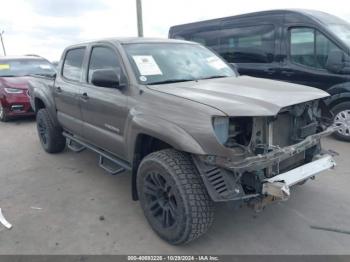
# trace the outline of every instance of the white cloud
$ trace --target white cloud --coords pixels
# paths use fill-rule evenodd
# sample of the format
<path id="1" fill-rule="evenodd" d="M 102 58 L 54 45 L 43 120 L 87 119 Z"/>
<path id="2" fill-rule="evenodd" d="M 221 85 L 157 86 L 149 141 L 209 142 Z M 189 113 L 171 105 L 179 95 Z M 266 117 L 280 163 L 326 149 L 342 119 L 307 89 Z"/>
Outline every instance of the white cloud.
<path id="1" fill-rule="evenodd" d="M 0 0 L 1 11 L 0 20 L 0 28 L 5 30 L 4 40 L 8 54 L 17 54 L 36 53 L 53 60 L 59 59 L 63 48 L 74 43 L 103 37 L 124 36 L 136 36 L 137 32 L 136 25 L 136 9 L 135 0 L 26 0 Z M 342 0 L 324 1 L 312 1 L 296 0 L 292 1 L 272 0 L 259 1 L 255 0 L 247 0 L 240 2 L 229 0 L 202 1 L 198 0 L 143 0 L 144 31 L 146 36 L 167 37 L 169 27 L 173 25 L 190 22 L 269 9 L 301 8 L 310 9 L 316 9 L 330 13 L 350 21 L 350 12 L 347 7 L 347 2 Z"/>

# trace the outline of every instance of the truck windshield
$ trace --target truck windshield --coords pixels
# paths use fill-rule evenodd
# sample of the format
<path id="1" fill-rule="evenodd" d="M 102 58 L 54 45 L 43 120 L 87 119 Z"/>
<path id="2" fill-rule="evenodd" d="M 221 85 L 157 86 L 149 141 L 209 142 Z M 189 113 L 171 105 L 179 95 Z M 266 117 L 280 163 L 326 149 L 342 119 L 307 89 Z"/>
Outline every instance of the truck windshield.
<path id="1" fill-rule="evenodd" d="M 235 73 L 228 64 L 215 54 L 203 46 L 195 44 L 177 43 L 140 43 L 136 44 L 125 44 L 124 46 L 130 62 L 137 77 L 140 83 L 149 85 L 171 83 L 189 81 L 204 79 L 217 78 L 235 76 Z"/>
<path id="2" fill-rule="evenodd" d="M 329 25 L 328 26 L 329 30 L 341 39 L 347 46 L 350 50 L 350 24 L 331 24 Z"/>
<path id="3" fill-rule="evenodd" d="M 48 61 L 41 59 L 0 59 L 0 77 L 16 77 L 29 75 L 33 74 L 44 75 L 52 75 L 56 72 L 54 68 Z"/>

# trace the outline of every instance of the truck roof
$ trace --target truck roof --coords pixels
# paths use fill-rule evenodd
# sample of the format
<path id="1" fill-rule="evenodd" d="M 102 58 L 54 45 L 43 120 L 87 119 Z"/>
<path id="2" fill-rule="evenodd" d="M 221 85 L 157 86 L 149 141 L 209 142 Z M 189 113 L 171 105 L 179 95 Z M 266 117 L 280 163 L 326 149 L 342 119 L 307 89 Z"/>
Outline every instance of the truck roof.
<path id="1" fill-rule="evenodd" d="M 188 43 L 195 44 L 195 43 L 183 40 L 171 39 L 163 38 L 159 38 L 139 37 L 115 37 L 111 38 L 106 38 L 83 42 L 72 46 L 87 44 L 102 42 L 106 42 L 122 44 L 139 43 Z M 73 46 L 68 47 L 69 48 Z"/>

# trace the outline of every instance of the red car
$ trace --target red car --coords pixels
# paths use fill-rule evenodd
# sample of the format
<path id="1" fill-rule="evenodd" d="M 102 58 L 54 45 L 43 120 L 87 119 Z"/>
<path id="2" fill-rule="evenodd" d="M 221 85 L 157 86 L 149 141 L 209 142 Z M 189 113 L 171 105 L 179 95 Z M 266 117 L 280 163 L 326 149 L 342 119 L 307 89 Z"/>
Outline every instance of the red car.
<path id="1" fill-rule="evenodd" d="M 45 75 L 51 75 L 55 74 L 55 70 L 51 63 L 42 57 L 32 56 L 11 57 L 7 56 L 5 57 L 0 57 L 0 121 L 4 122 L 16 116 L 27 116 L 34 115 L 34 113 L 30 106 L 28 94 L 28 80 L 26 76 L 34 74 Z"/>

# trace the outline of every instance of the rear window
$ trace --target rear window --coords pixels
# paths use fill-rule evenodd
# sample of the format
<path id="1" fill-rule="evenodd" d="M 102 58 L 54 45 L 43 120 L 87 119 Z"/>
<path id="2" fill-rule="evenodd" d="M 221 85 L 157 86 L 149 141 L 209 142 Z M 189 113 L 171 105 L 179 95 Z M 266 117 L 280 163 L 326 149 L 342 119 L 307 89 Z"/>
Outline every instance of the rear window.
<path id="1" fill-rule="evenodd" d="M 86 48 L 85 47 L 83 48 L 78 48 L 70 50 L 66 53 L 66 56 L 64 61 L 62 75 L 67 79 L 75 81 L 80 81 L 82 73 L 82 67 Z"/>
<path id="2" fill-rule="evenodd" d="M 199 32 L 177 35 L 173 37 L 177 38 L 182 38 L 190 41 L 194 41 L 204 45 L 213 49 L 217 52 L 230 63 L 268 63 L 273 62 L 275 50 L 275 29 L 274 25 L 258 25 L 254 26 L 237 27 L 231 26 L 227 28 L 217 29 L 219 28 L 204 30 L 202 27 Z"/>
<path id="3" fill-rule="evenodd" d="M 219 47 L 219 38 L 220 30 L 216 30 L 212 31 L 207 31 L 195 33 L 184 37 L 186 40 L 196 42 L 203 45 L 211 48 L 217 51 Z"/>
<path id="4" fill-rule="evenodd" d="M 273 61 L 275 46 L 275 29 L 273 25 L 263 25 L 259 26 L 239 27 L 235 28 L 223 29 L 220 35 L 220 48 L 219 52 L 228 62 L 233 63 L 269 63 Z"/>

